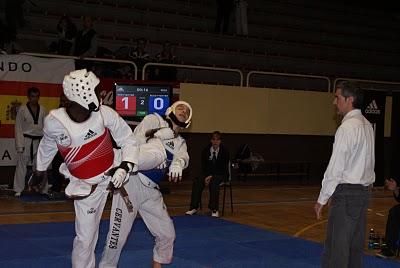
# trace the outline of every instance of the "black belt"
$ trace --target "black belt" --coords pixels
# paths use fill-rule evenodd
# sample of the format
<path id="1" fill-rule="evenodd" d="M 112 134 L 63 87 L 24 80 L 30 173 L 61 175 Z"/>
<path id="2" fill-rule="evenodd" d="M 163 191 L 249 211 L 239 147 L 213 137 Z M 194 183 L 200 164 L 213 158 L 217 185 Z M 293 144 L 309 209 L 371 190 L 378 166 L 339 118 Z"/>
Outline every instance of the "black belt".
<path id="1" fill-rule="evenodd" d="M 35 140 L 39 140 L 43 137 L 41 136 L 36 136 L 27 134 L 23 134 L 24 137 L 31 139 L 30 150 L 30 160 L 33 161 L 33 141 Z"/>
<path id="2" fill-rule="evenodd" d="M 122 186 L 119 188 L 115 188 L 111 182 L 110 182 L 107 187 L 107 190 L 111 191 L 114 195 L 115 193 L 115 192 L 119 191 L 126 205 L 129 212 L 133 212 L 133 205 L 130 200 L 129 197 L 129 196 L 124 186 Z M 85 199 L 86 198 L 92 194 L 96 189 L 98 185 L 99 184 L 96 184 L 91 186 L 91 190 L 89 194 L 85 196 L 69 196 L 70 199 L 79 200 Z"/>
<path id="3" fill-rule="evenodd" d="M 33 140 L 39 140 L 44 136 L 38 136 L 26 134 L 23 134 L 23 136 L 29 138 Z"/>

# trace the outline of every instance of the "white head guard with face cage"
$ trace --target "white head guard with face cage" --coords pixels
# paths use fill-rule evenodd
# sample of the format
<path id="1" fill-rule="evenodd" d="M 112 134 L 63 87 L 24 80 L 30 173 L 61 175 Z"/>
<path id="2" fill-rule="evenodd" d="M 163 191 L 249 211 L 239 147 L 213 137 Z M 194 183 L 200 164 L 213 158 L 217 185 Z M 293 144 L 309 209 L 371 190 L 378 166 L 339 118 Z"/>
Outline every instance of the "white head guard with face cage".
<path id="1" fill-rule="evenodd" d="M 169 118 L 177 125 L 183 128 L 188 128 L 190 125 L 193 112 L 192 108 L 189 103 L 188 103 L 184 101 L 176 101 L 176 102 L 172 104 L 169 108 L 167 108 L 165 115 Z M 184 122 L 180 122 L 176 116 L 176 107 L 180 105 L 185 105 L 189 110 L 188 119 Z"/>
<path id="2" fill-rule="evenodd" d="M 94 73 L 85 69 L 72 71 L 64 77 L 63 84 L 63 88 L 65 96 L 71 101 L 73 101 L 77 103 L 88 110 L 93 111 L 97 111 L 99 108 L 99 100 L 95 92 L 95 87 L 99 84 L 99 80 Z"/>

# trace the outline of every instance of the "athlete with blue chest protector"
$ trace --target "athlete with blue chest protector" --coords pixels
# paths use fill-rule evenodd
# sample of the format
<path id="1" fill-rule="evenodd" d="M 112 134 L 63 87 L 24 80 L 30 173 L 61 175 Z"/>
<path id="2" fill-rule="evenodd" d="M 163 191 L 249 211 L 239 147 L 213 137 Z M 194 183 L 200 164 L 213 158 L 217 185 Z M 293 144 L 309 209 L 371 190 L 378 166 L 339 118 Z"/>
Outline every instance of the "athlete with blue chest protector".
<path id="1" fill-rule="evenodd" d="M 139 212 L 149 230 L 155 238 L 155 243 L 153 251 L 153 267 L 161 267 L 161 265 L 171 263 L 175 236 L 175 231 L 173 223 L 168 213 L 161 194 L 159 190 L 158 183 L 168 175 L 169 181 L 177 182 L 181 180 L 182 176 L 182 170 L 188 166 L 189 161 L 189 157 L 185 140 L 178 134 L 181 129 L 187 128 L 190 124 L 192 116 L 192 107 L 186 102 L 182 101 L 178 101 L 166 110 L 166 120 L 157 114 L 147 115 L 139 125 L 135 128 L 134 133 L 135 139 L 141 144 L 155 140 L 160 140 L 164 146 L 167 159 L 165 162 L 155 169 L 140 171 L 136 174 L 131 174 L 129 179 L 124 186 L 133 204 L 133 211 L 129 211 L 124 202 L 123 198 L 119 193 L 113 196 L 112 208 L 110 218 L 110 228 L 100 264 L 100 268 L 117 267 L 121 252 L 131 229 L 138 212 Z"/>

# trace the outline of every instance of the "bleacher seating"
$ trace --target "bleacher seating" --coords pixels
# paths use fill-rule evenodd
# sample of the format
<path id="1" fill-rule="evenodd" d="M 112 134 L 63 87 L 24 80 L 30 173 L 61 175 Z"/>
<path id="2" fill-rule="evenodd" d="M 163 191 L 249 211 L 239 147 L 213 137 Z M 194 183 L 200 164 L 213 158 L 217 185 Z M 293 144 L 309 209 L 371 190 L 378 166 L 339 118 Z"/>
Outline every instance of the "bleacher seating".
<path id="1" fill-rule="evenodd" d="M 26 16 L 30 26 L 22 31 L 19 38 L 42 40 L 47 44 L 57 38 L 55 27 L 60 16 L 66 13 L 71 16 L 75 24 L 79 27 L 83 16 L 90 15 L 96 18 L 95 28 L 99 35 L 99 44 L 112 50 L 122 46 L 129 46 L 134 38 L 144 37 L 149 40 L 148 51 L 150 55 L 155 55 L 161 49 L 161 45 L 166 39 L 175 44 L 177 57 L 182 63 L 212 66 L 221 66 L 246 70 L 259 70 L 331 76 L 332 77 L 348 77 L 381 80 L 397 80 L 400 56 L 399 37 L 399 26 L 395 24 L 395 14 L 368 7 L 355 8 L 347 3 L 328 1 L 293 0 L 277 1 L 248 0 L 249 36 L 238 36 L 233 33 L 234 20 L 231 24 L 230 34 L 225 35 L 213 33 L 215 18 L 215 0 L 173 0 L 169 1 L 155 0 L 120 0 L 116 1 L 106 0 L 101 1 L 83 0 L 34 0 L 38 7 L 29 5 Z M 191 72 L 179 70 L 178 77 L 183 77 L 181 74 Z"/>

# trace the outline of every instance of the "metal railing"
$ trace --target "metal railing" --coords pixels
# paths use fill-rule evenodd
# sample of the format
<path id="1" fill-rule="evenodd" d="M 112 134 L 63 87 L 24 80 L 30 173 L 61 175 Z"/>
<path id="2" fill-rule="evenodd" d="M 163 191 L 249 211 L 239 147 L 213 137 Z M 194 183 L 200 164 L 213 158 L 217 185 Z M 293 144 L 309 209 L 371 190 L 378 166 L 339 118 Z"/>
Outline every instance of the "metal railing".
<path id="1" fill-rule="evenodd" d="M 284 73 L 275 72 L 259 71 L 251 71 L 247 74 L 246 81 L 246 87 L 249 87 L 250 85 L 250 77 L 255 74 L 268 75 L 282 76 L 295 77 L 304 78 L 319 79 L 326 80 L 327 82 L 327 90 L 329 93 L 331 86 L 331 82 L 330 78 L 325 76 L 307 75 L 300 74 Z"/>
<path id="2" fill-rule="evenodd" d="M 400 82 L 383 81 L 377 80 L 360 79 L 354 78 L 336 78 L 333 83 L 333 87 L 331 88 L 332 92 L 334 92 L 336 88 L 338 82 L 341 81 L 345 80 L 349 81 L 362 82 L 373 84 L 391 85 L 399 85 L 399 89 L 397 90 L 400 90 Z M 388 91 L 387 89 L 386 91 Z"/>
<path id="3" fill-rule="evenodd" d="M 174 64 L 159 63 L 155 63 L 149 62 L 144 65 L 142 69 L 142 80 L 145 80 L 146 70 L 147 67 L 152 66 L 157 66 L 172 67 L 189 69 L 204 70 L 216 71 L 233 72 L 238 73 L 240 77 L 240 86 L 243 86 L 243 78 L 244 78 L 242 70 L 236 69 L 225 68 L 215 67 L 200 66 L 194 65 Z"/>
<path id="4" fill-rule="evenodd" d="M 400 91 L 400 82 L 383 81 L 343 77 L 336 78 L 332 83 L 330 78 L 326 76 L 310 75 L 287 73 L 274 72 L 260 71 L 249 71 L 246 77 L 246 87 L 250 87 L 250 77 L 255 74 L 268 75 L 292 77 L 297 78 L 301 78 L 320 79 L 326 81 L 327 85 L 327 92 L 333 92 L 336 87 L 338 82 L 344 80 L 362 82 L 366 83 L 386 85 L 399 86 L 399 89 L 393 89 L 396 91 Z M 244 76 L 242 71 L 238 69 L 223 68 L 219 67 L 214 67 L 191 65 L 177 64 L 155 63 L 149 62 L 144 65 L 142 69 L 142 75 L 141 79 L 145 81 L 146 69 L 150 66 L 158 66 L 173 67 L 187 69 L 230 72 L 236 73 L 240 76 L 240 81 L 239 85 L 243 87 L 243 80 Z M 49 58 L 69 59 L 92 61 L 99 62 L 103 62 L 118 63 L 129 64 L 133 66 L 134 74 L 134 79 L 137 80 L 138 78 L 138 68 L 135 62 L 126 60 L 111 59 L 103 58 L 82 58 L 74 56 L 57 55 L 53 54 L 37 53 L 33 53 L 25 52 L 19 54 L 24 55 Z M 385 91 L 389 91 L 392 89 L 385 89 Z"/>

